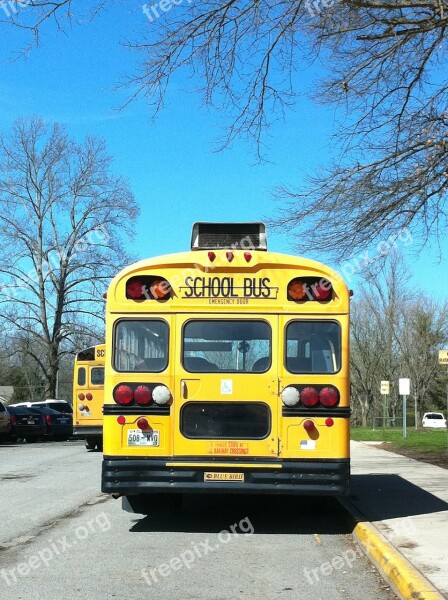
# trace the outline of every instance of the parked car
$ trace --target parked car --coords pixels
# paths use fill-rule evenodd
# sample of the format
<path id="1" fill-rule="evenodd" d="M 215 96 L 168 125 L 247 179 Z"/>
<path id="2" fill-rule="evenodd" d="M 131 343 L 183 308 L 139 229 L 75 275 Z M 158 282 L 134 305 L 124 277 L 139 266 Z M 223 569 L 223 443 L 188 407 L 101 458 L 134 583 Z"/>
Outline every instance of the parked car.
<path id="1" fill-rule="evenodd" d="M 8 409 L 11 419 L 11 429 L 9 438 L 11 441 L 15 441 L 19 439 L 24 439 L 29 443 L 36 442 L 39 438 L 43 437 L 46 432 L 45 416 L 38 410 L 31 408 L 25 407 L 9 406 Z"/>
<path id="2" fill-rule="evenodd" d="M 62 413 L 53 409 L 42 406 L 37 408 L 33 408 L 33 410 L 39 411 L 44 417 L 46 429 L 45 432 L 45 438 L 63 441 L 68 440 L 73 434 L 73 417 L 71 413 Z"/>
<path id="3" fill-rule="evenodd" d="M 422 426 L 429 428 L 447 428 L 447 421 L 442 413 L 430 412 L 432 413 L 424 413 L 422 420 Z"/>
<path id="4" fill-rule="evenodd" d="M 25 402 L 17 403 L 11 406 L 21 407 L 40 408 L 50 408 L 59 412 L 66 414 L 72 414 L 73 410 L 71 404 L 64 400 L 47 399 L 43 401 L 31 402 L 29 401 Z"/>
<path id="5" fill-rule="evenodd" d="M 11 426 L 10 421 L 10 415 L 7 409 L 3 399 L 0 399 L 0 442 L 5 440 L 9 438 Z"/>

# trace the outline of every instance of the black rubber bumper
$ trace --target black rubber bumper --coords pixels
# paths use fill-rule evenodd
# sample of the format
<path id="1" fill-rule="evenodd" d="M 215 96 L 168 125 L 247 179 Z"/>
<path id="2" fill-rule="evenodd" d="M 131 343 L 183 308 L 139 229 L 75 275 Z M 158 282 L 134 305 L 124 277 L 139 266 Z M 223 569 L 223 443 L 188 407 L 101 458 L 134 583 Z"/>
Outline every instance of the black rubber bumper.
<path id="1" fill-rule="evenodd" d="M 167 460 L 129 459 L 105 457 L 102 466 L 102 492 L 121 495 L 147 494 L 165 492 L 188 492 L 251 493 L 313 495 L 330 495 L 339 496 L 348 494 L 350 473 L 350 463 L 348 459 L 317 461 L 281 461 L 281 468 L 259 468 L 254 461 L 254 468 L 239 468 L 237 463 L 232 468 L 216 466 L 211 463 L 204 467 L 203 463 L 199 466 L 171 466 L 173 461 L 169 460 L 170 466 L 166 465 Z M 244 473 L 244 481 L 204 481 L 205 472 Z"/>
<path id="2" fill-rule="evenodd" d="M 74 426 L 73 431 L 73 436 L 76 437 L 82 438 L 82 439 L 90 437 L 102 437 L 103 433 L 103 426 Z"/>

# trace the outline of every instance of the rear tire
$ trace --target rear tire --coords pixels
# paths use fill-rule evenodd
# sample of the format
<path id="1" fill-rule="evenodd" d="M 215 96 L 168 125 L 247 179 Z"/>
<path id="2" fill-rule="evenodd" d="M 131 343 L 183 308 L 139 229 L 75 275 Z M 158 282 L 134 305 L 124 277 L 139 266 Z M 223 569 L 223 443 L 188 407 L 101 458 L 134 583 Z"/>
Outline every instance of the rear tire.
<path id="1" fill-rule="evenodd" d="M 90 440 L 86 439 L 85 442 L 85 446 L 87 450 L 94 450 L 96 445 L 95 441 L 94 440 Z"/>
<path id="2" fill-rule="evenodd" d="M 29 437 L 25 438 L 27 443 L 36 443 L 38 439 L 37 437 Z"/>

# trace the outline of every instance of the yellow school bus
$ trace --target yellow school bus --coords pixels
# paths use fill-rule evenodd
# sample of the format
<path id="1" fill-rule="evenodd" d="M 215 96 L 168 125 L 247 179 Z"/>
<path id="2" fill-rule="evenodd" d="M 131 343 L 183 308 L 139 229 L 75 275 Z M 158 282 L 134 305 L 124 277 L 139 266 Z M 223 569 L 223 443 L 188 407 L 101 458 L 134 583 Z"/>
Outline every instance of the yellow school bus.
<path id="1" fill-rule="evenodd" d="M 325 265 L 306 259 L 267 251 L 265 229 L 262 223 L 241 224 L 195 223 L 191 251 L 144 260 L 126 268 L 115 277 L 108 290 L 106 316 L 106 361 L 102 491 L 127 498 L 126 506 L 141 513 L 153 494 L 186 492 L 277 493 L 320 495 L 346 495 L 349 483 L 349 291 L 340 276 Z"/>
<path id="2" fill-rule="evenodd" d="M 75 357 L 74 370 L 73 399 L 74 436 L 85 440 L 86 448 L 102 450 L 103 444 L 103 420 L 102 415 L 104 396 L 105 344 L 100 344 L 79 352 Z"/>

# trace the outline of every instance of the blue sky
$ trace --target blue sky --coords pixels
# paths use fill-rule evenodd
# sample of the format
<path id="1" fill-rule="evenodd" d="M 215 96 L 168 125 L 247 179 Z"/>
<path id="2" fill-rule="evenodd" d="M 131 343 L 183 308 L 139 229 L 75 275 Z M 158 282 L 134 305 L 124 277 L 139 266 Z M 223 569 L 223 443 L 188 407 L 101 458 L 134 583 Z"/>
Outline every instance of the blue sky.
<path id="1" fill-rule="evenodd" d="M 39 48 L 35 48 L 24 58 L 12 60 L 26 41 L 21 32 L 0 24 L 2 40 L 0 51 L 0 130 L 7 130 L 18 116 L 36 114 L 65 124 L 70 134 L 79 140 L 88 134 L 103 136 L 114 159 L 114 170 L 128 178 L 142 210 L 130 246 L 138 258 L 188 249 L 192 222 L 197 221 L 254 221 L 272 218 L 276 208 L 271 192 L 277 185 L 286 184 L 299 188 L 308 172 L 331 157 L 330 137 L 336 117 L 333 110 L 316 105 L 303 94 L 293 112 L 288 112 L 285 122 L 277 122 L 270 130 L 266 155 L 269 162 L 256 164 L 253 148 L 245 141 L 237 141 L 227 151 L 215 153 L 223 117 L 202 107 L 198 95 L 182 91 L 192 84 L 178 77 L 170 89 L 164 111 L 152 123 L 150 111 L 141 99 L 121 111 L 116 110 L 126 99 L 129 90 L 115 90 L 117 82 L 135 69 L 138 57 L 117 43 L 141 29 L 153 26 L 142 13 L 140 2 L 115 3 L 93 22 L 73 26 L 63 34 L 51 26 L 45 31 Z M 448 296 L 447 261 L 438 259 L 440 252 L 435 243 L 430 247 L 416 251 L 416 245 L 399 244 L 406 256 L 415 281 L 441 300 Z M 272 233 L 268 239 L 270 250 L 291 253 L 296 240 L 292 234 Z M 311 70 L 304 70 L 298 78 L 305 93 L 312 86 L 319 68 L 317 62 Z M 310 244 L 304 242 L 301 255 L 322 260 L 317 241 Z M 447 242 L 442 242 L 442 254 L 446 254 Z M 348 284 L 356 289 L 357 283 L 353 280 Z M 372 247 L 370 257 L 377 252 Z M 335 261 L 332 266 L 341 268 Z"/>

